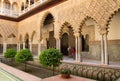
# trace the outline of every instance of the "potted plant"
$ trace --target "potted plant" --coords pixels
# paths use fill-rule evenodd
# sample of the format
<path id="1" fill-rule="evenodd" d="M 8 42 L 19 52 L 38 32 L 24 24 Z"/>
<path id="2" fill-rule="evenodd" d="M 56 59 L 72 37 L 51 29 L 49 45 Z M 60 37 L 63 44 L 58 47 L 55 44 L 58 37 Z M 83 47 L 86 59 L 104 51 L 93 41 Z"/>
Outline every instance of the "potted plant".
<path id="1" fill-rule="evenodd" d="M 61 69 L 60 74 L 61 72 L 61 77 L 64 78 L 70 78 L 71 70 L 69 69 Z"/>

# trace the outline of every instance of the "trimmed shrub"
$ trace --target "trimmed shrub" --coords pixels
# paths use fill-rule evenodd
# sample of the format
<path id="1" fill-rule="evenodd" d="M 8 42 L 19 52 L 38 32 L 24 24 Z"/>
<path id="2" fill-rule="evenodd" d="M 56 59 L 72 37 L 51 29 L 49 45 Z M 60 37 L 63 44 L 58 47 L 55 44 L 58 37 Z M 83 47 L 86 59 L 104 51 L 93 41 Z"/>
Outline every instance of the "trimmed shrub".
<path id="1" fill-rule="evenodd" d="M 42 51 L 40 55 L 39 56 L 39 60 L 40 64 L 44 65 L 42 66 L 47 66 L 48 67 L 49 66 L 53 68 L 53 76 L 54 74 L 54 68 L 60 65 L 61 63 L 62 58 L 63 60 L 63 55 L 62 55 L 60 51 L 59 53 L 59 50 L 52 48 Z"/>
<path id="2" fill-rule="evenodd" d="M 27 68 L 26 63 L 28 61 L 33 61 L 33 56 L 30 50 L 28 49 L 23 49 L 21 50 L 17 53 L 15 57 L 15 61 L 19 63 L 25 63 L 25 72 L 26 70 L 26 66 Z"/>
<path id="3" fill-rule="evenodd" d="M 7 58 L 14 58 L 17 53 L 18 52 L 14 49 L 7 49 L 5 53 L 4 52 L 4 57 Z"/>

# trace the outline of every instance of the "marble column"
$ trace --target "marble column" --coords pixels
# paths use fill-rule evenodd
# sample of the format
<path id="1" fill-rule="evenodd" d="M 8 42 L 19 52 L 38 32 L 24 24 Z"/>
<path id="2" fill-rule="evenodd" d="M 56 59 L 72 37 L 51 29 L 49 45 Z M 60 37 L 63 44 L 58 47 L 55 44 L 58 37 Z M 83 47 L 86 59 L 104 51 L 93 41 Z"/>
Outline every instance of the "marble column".
<path id="1" fill-rule="evenodd" d="M 103 35 L 101 35 L 101 64 L 104 64 L 104 44 Z"/>
<path id="2" fill-rule="evenodd" d="M 30 10 L 30 3 L 31 5 L 30 1 L 31 0 L 28 0 L 28 7 Z"/>
<path id="3" fill-rule="evenodd" d="M 29 49 L 32 53 L 32 41 L 29 41 L 30 48 Z"/>
<path id="4" fill-rule="evenodd" d="M 38 42 L 38 57 L 40 55 L 41 51 L 41 42 Z"/>
<path id="5" fill-rule="evenodd" d="M 18 41 L 17 46 L 17 51 L 20 51 L 20 43 Z"/>
<path id="6" fill-rule="evenodd" d="M 78 61 L 78 38 L 79 37 L 75 36 L 75 43 L 76 55 L 75 53 L 76 57 L 75 55 L 75 60 Z"/>
<path id="7" fill-rule="evenodd" d="M 105 56 L 105 65 L 108 65 L 109 64 L 108 57 L 108 52 L 107 39 L 107 34 L 104 34 L 104 44 Z"/>
<path id="8" fill-rule="evenodd" d="M 82 45 L 81 47 L 82 43 L 81 45 L 81 36 L 78 36 L 78 58 L 80 59 L 77 59 L 81 62 L 82 62 L 82 58 L 81 49 Z"/>
<path id="9" fill-rule="evenodd" d="M 7 43 L 5 41 L 3 44 L 3 54 L 6 52 L 7 48 Z"/>
<path id="10" fill-rule="evenodd" d="M 107 64 L 109 64 L 108 57 L 108 52 L 107 39 L 107 32 L 108 34 L 107 28 L 103 28 L 100 30 L 101 38 L 101 64 L 109 65 Z"/>
<path id="11" fill-rule="evenodd" d="M 25 42 L 23 42 L 23 49 L 25 49 Z"/>

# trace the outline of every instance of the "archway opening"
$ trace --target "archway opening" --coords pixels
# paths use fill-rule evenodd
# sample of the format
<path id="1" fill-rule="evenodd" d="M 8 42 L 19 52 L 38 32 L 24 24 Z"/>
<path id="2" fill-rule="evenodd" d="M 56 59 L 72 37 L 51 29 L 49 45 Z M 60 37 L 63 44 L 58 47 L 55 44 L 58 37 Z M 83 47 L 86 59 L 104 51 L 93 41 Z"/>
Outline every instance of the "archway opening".
<path id="1" fill-rule="evenodd" d="M 93 19 L 88 17 L 82 24 L 81 29 L 80 27 L 81 42 L 81 47 L 80 45 L 81 49 L 82 50 L 77 50 L 81 52 L 82 56 L 82 60 L 85 62 L 89 62 L 100 63 L 101 59 L 101 53 L 100 48 L 101 50 L 100 45 L 99 32 L 98 28 L 99 28 L 97 24 Z"/>
<path id="2" fill-rule="evenodd" d="M 17 50 L 17 40 L 15 39 L 17 39 L 15 35 L 13 33 L 9 35 L 7 39 L 7 49 L 12 48 Z"/>
<path id="3" fill-rule="evenodd" d="M 56 48 L 56 39 L 54 37 L 54 26 L 53 22 L 54 24 L 54 19 L 52 15 L 49 13 L 46 17 L 43 23 L 43 27 L 41 33 L 42 31 L 42 38 L 44 42 L 43 43 L 43 48 L 45 49 L 52 48 Z"/>
<path id="4" fill-rule="evenodd" d="M 18 5 L 15 1 L 12 5 L 12 9 L 14 14 L 17 13 L 18 9 Z"/>
<path id="5" fill-rule="evenodd" d="M 26 34 L 25 39 L 25 48 L 29 49 L 29 36 L 30 35 Z"/>
<path id="6" fill-rule="evenodd" d="M 65 22 L 62 27 L 60 32 L 61 44 L 61 51 L 64 56 L 65 61 L 66 60 L 72 58 L 73 58 L 72 51 L 73 48 L 74 50 L 75 46 L 75 38 L 73 30 L 70 24 L 66 22 Z"/>
<path id="7" fill-rule="evenodd" d="M 10 9 L 10 1 L 8 0 L 4 0 L 4 8 L 6 9 Z"/>
<path id="8" fill-rule="evenodd" d="M 108 41 L 107 40 L 108 43 L 108 50 L 109 60 L 109 64 L 115 65 L 119 65 L 120 61 L 120 34 L 119 36 L 120 28 L 120 9 L 119 11 L 115 13 L 111 19 L 111 21 L 110 21 L 108 26 L 109 30 L 108 28 L 109 33 L 108 31 L 108 37 L 107 35 Z"/>
<path id="9" fill-rule="evenodd" d="M 66 33 L 64 33 L 61 38 L 61 51 L 63 54 L 64 55 L 68 56 L 68 48 L 69 46 L 68 41 L 69 43 L 68 34 Z"/>

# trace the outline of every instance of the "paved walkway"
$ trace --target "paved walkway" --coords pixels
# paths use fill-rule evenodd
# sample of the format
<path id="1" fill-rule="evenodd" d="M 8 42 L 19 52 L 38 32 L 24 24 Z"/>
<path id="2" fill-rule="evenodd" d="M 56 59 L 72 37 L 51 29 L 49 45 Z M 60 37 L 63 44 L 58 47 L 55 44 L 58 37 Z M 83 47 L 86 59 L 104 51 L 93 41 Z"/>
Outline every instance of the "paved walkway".
<path id="1" fill-rule="evenodd" d="M 86 59 L 83 59 L 83 63 L 90 64 L 101 64 L 101 61 L 99 60 Z M 65 56 L 64 55 L 63 61 L 68 62 L 74 62 L 76 61 L 72 58 Z M 110 61 L 109 65 L 111 65 L 120 66 L 120 62 L 114 62 Z"/>
<path id="2" fill-rule="evenodd" d="M 2 63 L 0 63 L 0 68 L 1 68 L 10 73 L 16 76 L 25 81 L 40 81 L 41 79 L 37 77 L 27 73 L 14 68 Z"/>
<path id="3" fill-rule="evenodd" d="M 58 76 L 55 76 L 41 80 L 42 81 L 96 81 L 94 80 L 93 80 L 85 78 L 75 76 L 71 75 L 71 77 L 67 79 L 62 78 L 60 75 L 56 75 Z"/>

